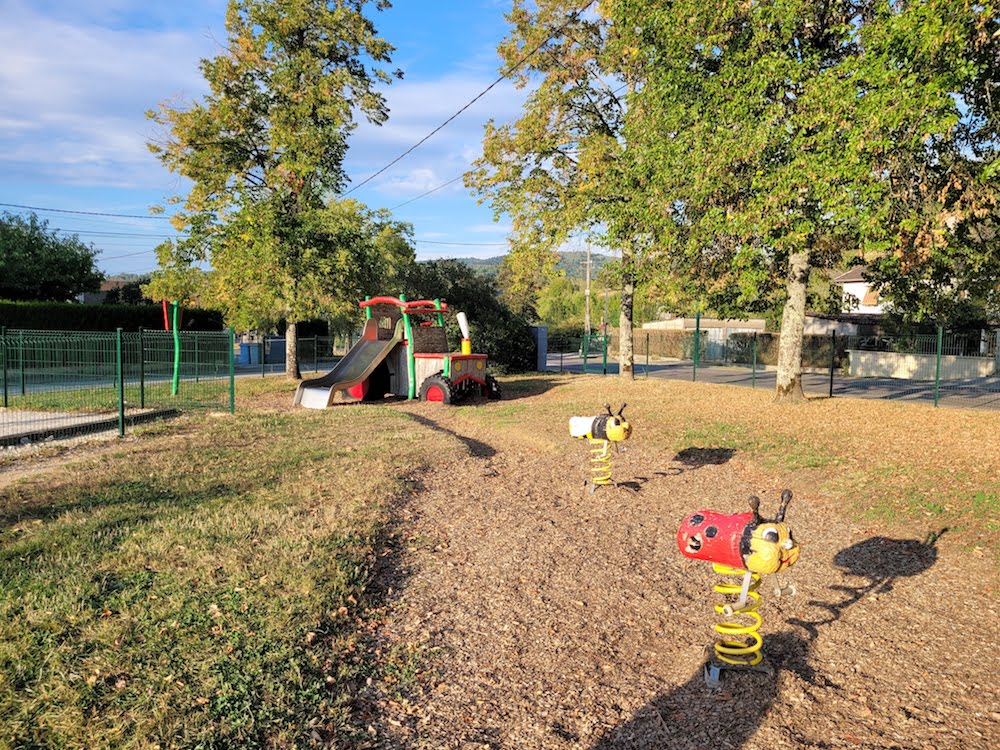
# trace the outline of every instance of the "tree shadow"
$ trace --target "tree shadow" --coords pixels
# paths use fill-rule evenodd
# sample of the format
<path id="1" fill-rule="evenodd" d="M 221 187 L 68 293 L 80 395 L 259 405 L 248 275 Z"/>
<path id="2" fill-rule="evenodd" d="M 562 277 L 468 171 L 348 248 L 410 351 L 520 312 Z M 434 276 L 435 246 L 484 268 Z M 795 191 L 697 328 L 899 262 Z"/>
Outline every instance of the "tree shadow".
<path id="1" fill-rule="evenodd" d="M 763 654 L 774 675 L 766 675 L 756 672 L 725 671 L 721 691 L 708 688 L 701 668 L 683 684 L 659 696 L 634 714 L 630 720 L 610 730 L 593 745 L 591 750 L 683 750 L 713 747 L 740 748 L 755 734 L 777 697 L 778 673 L 782 671 L 793 673 L 811 685 L 838 688 L 836 684 L 808 664 L 813 644 L 821 635 L 820 628 L 839 619 L 845 610 L 871 591 L 890 591 L 897 578 L 919 575 L 928 570 L 937 559 L 936 542 L 947 529 L 927 535 L 924 541 L 871 537 L 842 550 L 835 555 L 833 563 L 847 575 L 867 579 L 859 586 L 829 586 L 837 596 L 833 602 L 809 601 L 810 605 L 819 607 L 826 614 L 814 620 L 789 619 L 788 623 L 802 628 L 806 633 L 787 631 L 765 636 Z"/>
<path id="2" fill-rule="evenodd" d="M 537 396 L 557 387 L 566 385 L 566 381 L 557 377 L 532 375 L 504 377 L 501 383 L 502 395 L 501 401 L 510 401 Z"/>
<path id="3" fill-rule="evenodd" d="M 736 453 L 736 449 L 719 447 L 711 448 L 689 447 L 681 450 L 673 457 L 672 462 L 681 466 L 673 466 L 663 471 L 653 472 L 657 476 L 675 476 L 707 466 L 717 466 L 727 463 Z"/>
<path id="4" fill-rule="evenodd" d="M 481 458 L 489 458 L 495 455 L 497 451 L 490 445 L 470 437 L 459 434 L 452 430 L 442 426 L 436 422 L 421 415 L 407 412 L 407 416 L 411 419 L 419 424 L 433 430 L 444 433 L 459 440 L 467 449 L 470 455 Z"/>

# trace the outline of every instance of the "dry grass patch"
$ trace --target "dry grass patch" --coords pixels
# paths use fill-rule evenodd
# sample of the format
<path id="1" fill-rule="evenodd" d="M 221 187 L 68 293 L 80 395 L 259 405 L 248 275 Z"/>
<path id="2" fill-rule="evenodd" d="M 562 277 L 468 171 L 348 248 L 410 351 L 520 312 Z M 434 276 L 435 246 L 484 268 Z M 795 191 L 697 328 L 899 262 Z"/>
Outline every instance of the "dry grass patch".
<path id="1" fill-rule="evenodd" d="M 352 709 L 357 690 L 374 668 L 361 646 L 368 610 L 377 603 L 378 591 L 371 588 L 373 569 L 385 544 L 391 504 L 409 491 L 411 476 L 445 448 L 447 436 L 421 433 L 407 417 L 388 408 L 366 406 L 320 412 L 291 411 L 289 383 L 270 378 L 240 395 L 243 412 L 234 417 L 184 419 L 143 429 L 141 435 L 71 457 L 58 469 L 46 463 L 0 490 L 0 747 L 287 747 L 347 741 L 359 731 Z"/>

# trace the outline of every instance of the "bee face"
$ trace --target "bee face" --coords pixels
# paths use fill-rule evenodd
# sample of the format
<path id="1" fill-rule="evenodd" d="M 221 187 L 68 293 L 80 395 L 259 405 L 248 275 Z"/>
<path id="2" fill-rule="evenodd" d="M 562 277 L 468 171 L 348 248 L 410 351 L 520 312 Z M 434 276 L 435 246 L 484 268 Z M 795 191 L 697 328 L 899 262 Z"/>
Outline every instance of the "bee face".
<path id="1" fill-rule="evenodd" d="M 630 423 L 620 417 L 612 417 L 607 422 L 606 426 L 607 440 L 614 442 L 623 441 L 629 439 L 632 429 Z"/>
<path id="2" fill-rule="evenodd" d="M 752 529 L 750 536 L 750 550 L 745 559 L 746 569 L 761 574 L 772 574 L 785 569 L 795 563 L 799 555 L 799 547 L 792 537 L 790 529 L 784 522 L 765 521 Z"/>

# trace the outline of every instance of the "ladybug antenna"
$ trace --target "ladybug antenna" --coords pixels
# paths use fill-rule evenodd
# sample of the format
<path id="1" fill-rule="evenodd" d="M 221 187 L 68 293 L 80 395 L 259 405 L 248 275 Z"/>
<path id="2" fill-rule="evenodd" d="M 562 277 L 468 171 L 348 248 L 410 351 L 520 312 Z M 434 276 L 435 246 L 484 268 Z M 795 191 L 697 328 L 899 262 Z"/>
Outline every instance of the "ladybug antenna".
<path id="1" fill-rule="evenodd" d="M 753 513 L 753 517 L 752 522 L 756 525 L 761 522 L 761 518 L 759 514 L 760 499 L 756 495 L 749 497 L 749 505 Z"/>
<path id="2" fill-rule="evenodd" d="M 778 512 L 776 516 L 775 520 L 783 523 L 786 510 L 792 498 L 792 492 L 786 488 L 781 495 L 781 500 Z"/>

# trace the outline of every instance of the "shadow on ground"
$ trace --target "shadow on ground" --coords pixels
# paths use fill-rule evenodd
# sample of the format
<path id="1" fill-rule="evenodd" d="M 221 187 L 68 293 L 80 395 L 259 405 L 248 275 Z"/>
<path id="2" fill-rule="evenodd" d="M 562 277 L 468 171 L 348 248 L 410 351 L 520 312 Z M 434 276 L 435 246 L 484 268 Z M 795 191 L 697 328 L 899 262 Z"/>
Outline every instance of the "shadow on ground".
<path id="1" fill-rule="evenodd" d="M 815 641 L 821 637 L 820 628 L 838 620 L 846 609 L 872 591 L 889 592 L 897 579 L 922 574 L 937 560 L 936 542 L 947 529 L 931 534 L 923 541 L 872 537 L 842 550 L 835 555 L 832 563 L 847 575 L 866 579 L 857 586 L 832 585 L 832 601 L 813 600 L 808 603 L 821 611 L 814 620 L 791 619 L 787 622 L 806 632 L 786 631 L 765 637 L 764 650 L 767 662 L 775 671 L 774 675 L 752 672 L 724 672 L 722 690 L 709 690 L 701 668 L 685 683 L 659 696 L 634 714 L 630 720 L 604 735 L 590 750 L 659 750 L 663 748 L 682 750 L 711 747 L 741 748 L 754 736 L 777 697 L 778 672 L 792 672 L 810 685 L 837 688 L 833 682 L 809 665 L 809 658 Z"/>

